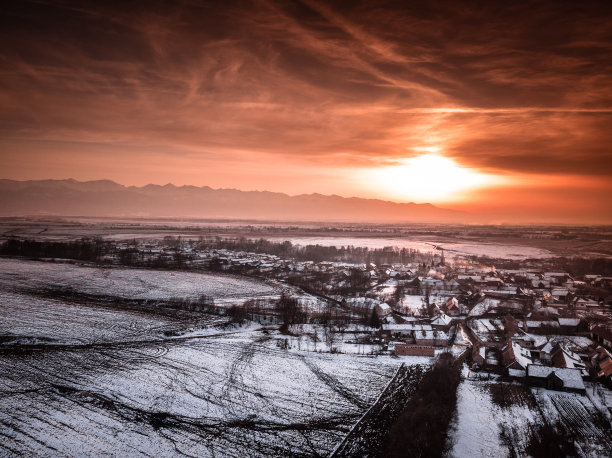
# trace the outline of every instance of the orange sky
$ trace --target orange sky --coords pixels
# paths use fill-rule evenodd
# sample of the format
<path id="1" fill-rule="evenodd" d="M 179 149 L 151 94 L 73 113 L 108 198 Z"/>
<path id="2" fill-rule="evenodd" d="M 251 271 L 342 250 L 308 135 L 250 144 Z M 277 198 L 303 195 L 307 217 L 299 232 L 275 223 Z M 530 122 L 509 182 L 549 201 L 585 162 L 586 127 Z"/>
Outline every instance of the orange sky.
<path id="1" fill-rule="evenodd" d="M 365 2 L 261 1 L 216 2 L 143 2 L 141 6 L 105 2 L 85 8 L 82 2 L 59 1 L 11 2 L 0 17 L 0 177 L 20 180 L 53 178 L 110 179 L 126 185 L 173 184 L 279 191 L 294 194 L 311 192 L 421 202 L 483 214 L 491 221 L 612 222 L 612 5 L 608 2 L 486 2 L 485 6 L 463 2 Z"/>

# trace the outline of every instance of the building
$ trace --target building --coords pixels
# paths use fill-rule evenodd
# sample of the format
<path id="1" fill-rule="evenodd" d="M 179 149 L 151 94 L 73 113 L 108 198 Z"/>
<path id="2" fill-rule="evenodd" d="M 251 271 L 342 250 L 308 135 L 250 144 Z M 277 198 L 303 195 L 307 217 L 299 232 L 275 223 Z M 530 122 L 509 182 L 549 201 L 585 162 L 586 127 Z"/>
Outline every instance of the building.
<path id="1" fill-rule="evenodd" d="M 434 330 L 426 331 L 422 330 L 420 331 L 415 331 L 414 336 L 415 344 L 425 346 L 447 346 L 449 342 L 450 338 L 446 332 Z"/>
<path id="2" fill-rule="evenodd" d="M 612 381 L 612 354 L 605 348 L 600 346 L 594 350 L 589 354 L 589 359 L 594 370 L 596 376 L 605 382 L 609 385 Z"/>
<path id="3" fill-rule="evenodd" d="M 403 344 L 396 344 L 394 352 L 398 356 L 429 356 L 431 357 L 435 356 L 435 348 L 432 346 L 417 345 Z"/>
<path id="4" fill-rule="evenodd" d="M 612 330 L 608 329 L 601 326 L 597 326 L 592 328 L 590 333 L 593 340 L 605 346 L 610 349 L 612 349 Z"/>
<path id="5" fill-rule="evenodd" d="M 540 387 L 552 390 L 573 392 L 585 394 L 586 390 L 582 378 L 580 369 L 550 367 L 532 364 L 527 366 L 527 383 L 533 386 Z"/>
<path id="6" fill-rule="evenodd" d="M 458 316 L 461 312 L 458 300 L 454 297 L 452 297 L 447 300 L 445 304 L 446 308 L 447 314 L 451 316 Z"/>
<path id="7" fill-rule="evenodd" d="M 450 327 L 453 320 L 452 318 L 447 315 L 443 313 L 439 314 L 439 315 L 432 319 L 431 324 L 432 328 L 438 330 L 448 331 Z"/>
<path id="8" fill-rule="evenodd" d="M 377 304 L 375 307 L 375 311 L 379 318 L 382 318 L 387 316 L 391 314 L 392 312 L 392 308 L 386 303 L 380 303 L 382 304 Z"/>

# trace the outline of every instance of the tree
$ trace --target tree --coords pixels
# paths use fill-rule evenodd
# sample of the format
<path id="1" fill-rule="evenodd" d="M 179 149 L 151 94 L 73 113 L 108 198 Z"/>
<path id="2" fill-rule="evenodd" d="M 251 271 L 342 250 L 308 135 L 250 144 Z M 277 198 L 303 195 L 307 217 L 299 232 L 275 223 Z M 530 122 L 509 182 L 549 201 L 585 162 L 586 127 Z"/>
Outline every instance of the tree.
<path id="1" fill-rule="evenodd" d="M 404 285 L 399 283 L 398 283 L 394 292 L 394 299 L 396 304 L 399 303 L 404 296 Z"/>
<path id="2" fill-rule="evenodd" d="M 379 318 L 375 308 L 373 308 L 369 323 L 369 326 L 373 328 L 380 328 L 381 324 L 381 322 Z"/>
<path id="3" fill-rule="evenodd" d="M 280 328 L 281 332 L 286 333 L 291 325 L 305 322 L 306 315 L 300 306 L 296 298 L 293 298 L 283 293 L 277 303 L 275 308 L 280 317 L 282 324 Z"/>
<path id="4" fill-rule="evenodd" d="M 516 320 L 513 316 L 508 314 L 503 318 L 504 326 L 504 333 L 506 338 L 509 338 L 516 334 L 519 330 L 519 328 L 518 324 Z"/>

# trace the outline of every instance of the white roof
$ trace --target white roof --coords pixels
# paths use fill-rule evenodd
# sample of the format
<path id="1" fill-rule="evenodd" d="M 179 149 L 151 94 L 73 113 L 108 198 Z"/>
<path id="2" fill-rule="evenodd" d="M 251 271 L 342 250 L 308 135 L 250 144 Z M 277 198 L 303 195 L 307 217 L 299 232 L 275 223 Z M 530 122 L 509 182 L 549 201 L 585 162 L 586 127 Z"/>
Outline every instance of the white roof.
<path id="1" fill-rule="evenodd" d="M 421 331 L 415 331 L 415 339 L 440 340 L 449 340 L 449 335 L 443 331 L 427 330 L 423 330 Z"/>
<path id="2" fill-rule="evenodd" d="M 526 323 L 529 328 L 538 328 L 543 326 L 554 327 L 559 327 L 559 323 L 554 321 L 547 320 L 543 321 L 537 320 L 538 321 L 532 320 L 527 320 Z"/>
<path id="3" fill-rule="evenodd" d="M 550 353 L 553 349 L 554 348 L 552 344 L 549 342 L 548 342 L 542 347 L 541 351 L 546 353 Z"/>
<path id="4" fill-rule="evenodd" d="M 585 389 L 581 374 L 580 369 L 562 368 L 543 366 L 531 364 L 527 368 L 527 375 L 532 377 L 545 378 L 554 372 L 563 382 L 565 388 L 580 389 Z"/>
<path id="5" fill-rule="evenodd" d="M 526 368 L 533 363 L 529 355 L 528 350 L 524 349 L 516 342 L 512 342 L 512 347 L 515 359 L 515 360 L 522 368 Z"/>
<path id="6" fill-rule="evenodd" d="M 377 305 L 383 310 L 391 310 L 391 307 L 386 303 L 382 303 Z"/>
<path id="7" fill-rule="evenodd" d="M 526 373 L 525 370 L 517 369 L 508 369 L 508 374 L 512 377 L 525 377 Z"/>
<path id="8" fill-rule="evenodd" d="M 442 313 L 433 320 L 432 320 L 431 324 L 434 325 L 446 326 L 448 325 L 452 322 L 452 318 L 443 313 Z"/>
<path id="9" fill-rule="evenodd" d="M 558 321 L 561 326 L 578 326 L 580 322 L 580 318 L 558 318 Z"/>
<path id="10" fill-rule="evenodd" d="M 401 324 L 383 324 L 381 329 L 388 331 L 394 331 L 398 332 L 402 331 L 404 332 L 419 331 L 431 331 L 432 329 L 431 325 L 427 324 L 403 323 Z"/>

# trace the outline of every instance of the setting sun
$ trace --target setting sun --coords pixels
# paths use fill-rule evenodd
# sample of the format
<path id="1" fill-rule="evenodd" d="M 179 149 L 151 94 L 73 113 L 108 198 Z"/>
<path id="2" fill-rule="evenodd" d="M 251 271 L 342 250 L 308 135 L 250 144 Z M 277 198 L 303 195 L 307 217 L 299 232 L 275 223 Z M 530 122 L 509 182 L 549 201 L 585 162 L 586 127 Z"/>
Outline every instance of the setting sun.
<path id="1" fill-rule="evenodd" d="M 403 160 L 401 164 L 368 171 L 366 174 L 370 183 L 374 186 L 379 187 L 384 194 L 396 199 L 407 200 L 418 202 L 448 202 L 461 200 L 466 192 L 485 186 L 500 182 L 499 178 L 492 175 L 480 173 L 475 170 L 458 165 L 454 160 L 435 154 L 428 154 Z"/>

